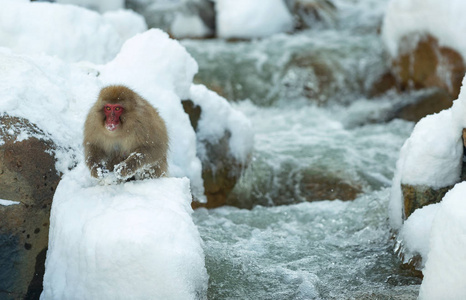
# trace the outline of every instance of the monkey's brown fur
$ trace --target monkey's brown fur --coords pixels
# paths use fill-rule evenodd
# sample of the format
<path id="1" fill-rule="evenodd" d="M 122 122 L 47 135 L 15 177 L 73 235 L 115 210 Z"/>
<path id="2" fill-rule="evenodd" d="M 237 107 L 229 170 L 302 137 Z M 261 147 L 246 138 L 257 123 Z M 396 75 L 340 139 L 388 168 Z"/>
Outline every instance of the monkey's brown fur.
<path id="1" fill-rule="evenodd" d="M 114 171 L 117 177 L 123 181 L 133 177 L 140 178 L 155 178 L 167 175 L 168 134 L 165 123 L 156 110 L 145 99 L 129 88 L 119 85 L 104 87 L 100 93 L 96 102 L 89 112 L 84 127 L 84 146 L 86 163 L 90 170 L 93 177 L 102 177 L 103 172 Z M 120 104 L 123 108 L 118 129 L 113 131 L 106 130 L 104 107 L 107 104 Z"/>

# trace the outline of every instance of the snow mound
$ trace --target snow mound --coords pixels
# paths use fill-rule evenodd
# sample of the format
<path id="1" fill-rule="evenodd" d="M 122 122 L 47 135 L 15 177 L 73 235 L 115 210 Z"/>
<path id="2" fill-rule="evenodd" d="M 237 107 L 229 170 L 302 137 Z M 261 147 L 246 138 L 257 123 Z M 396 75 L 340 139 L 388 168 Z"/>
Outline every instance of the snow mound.
<path id="1" fill-rule="evenodd" d="M 417 33 L 424 34 L 428 33 L 436 37 L 442 46 L 447 46 L 456 50 L 466 59 L 466 41 L 462 35 L 466 30 L 466 20 L 464 17 L 464 11 L 466 11 L 466 2 L 459 0 L 391 0 L 388 5 L 382 29 L 382 37 L 392 57 L 396 57 L 400 48 L 399 43 L 403 37 L 413 33 Z"/>
<path id="2" fill-rule="evenodd" d="M 414 257 L 416 254 L 420 254 L 422 258 L 427 258 L 429 251 L 429 241 L 431 230 L 431 226 L 433 221 L 440 206 L 440 204 L 432 204 L 416 210 L 413 214 L 411 214 L 404 224 L 397 238 L 400 241 L 405 245 L 402 246 L 406 249 L 404 252 L 404 263 L 408 263 L 410 259 Z M 422 264 L 425 264 L 425 260 L 422 260 Z"/>
<path id="3" fill-rule="evenodd" d="M 208 276 L 205 267 L 200 235 L 191 218 L 191 196 L 188 178 L 163 178 L 151 180 L 129 182 L 121 185 L 99 186 L 89 175 L 85 166 L 81 164 L 63 177 L 57 188 L 52 205 L 49 243 L 44 280 L 44 289 L 40 299 L 195 299 L 204 298 L 207 288 Z"/>
<path id="4" fill-rule="evenodd" d="M 177 12 L 174 17 L 174 19 L 170 27 L 170 32 L 174 37 L 179 38 L 187 38 L 185 37 L 194 38 L 198 37 L 200 38 L 208 36 L 212 33 L 210 29 L 205 25 L 200 16 L 196 15 L 187 15 L 180 12 Z"/>
<path id="5" fill-rule="evenodd" d="M 93 11 L 70 5 L 62 5 L 54 3 L 21 1 L 13 0 L 3 0 L 0 12 L 0 46 L 9 48 L 18 53 L 29 54 L 45 54 L 59 57 L 67 62 L 88 61 L 95 63 L 105 63 L 115 57 L 124 41 L 128 36 L 136 32 L 141 32 L 146 29 L 145 23 L 141 25 L 141 18 L 130 12 L 103 16 Z M 132 28 L 128 31 L 123 31 L 121 23 L 125 24 L 125 28 Z M 116 18 L 120 24 L 115 24 Z"/>
<path id="6" fill-rule="evenodd" d="M 406 184 L 415 185 L 427 185 L 437 189 L 443 187 L 456 183 L 458 181 L 461 170 L 461 165 L 460 163 L 463 152 L 461 136 L 462 128 L 455 123 L 451 110 L 444 110 L 437 114 L 430 115 L 420 120 L 416 125 L 410 137 L 403 146 L 400 156 L 404 159 L 401 165 L 401 182 Z"/>
<path id="7" fill-rule="evenodd" d="M 438 212 L 433 222 L 432 226 L 430 242 L 430 250 L 425 268 L 423 271 L 424 277 L 420 290 L 419 299 L 423 300 L 436 299 L 466 299 L 466 286 L 464 283 L 466 275 L 466 181 L 457 185 L 445 195 Z"/>
<path id="8" fill-rule="evenodd" d="M 264 0 L 260 1 L 240 0 L 215 0 L 217 32 L 218 37 L 225 38 L 250 38 L 265 37 L 274 34 L 288 31 L 292 29 L 293 23 L 293 18 L 283 0 Z"/>

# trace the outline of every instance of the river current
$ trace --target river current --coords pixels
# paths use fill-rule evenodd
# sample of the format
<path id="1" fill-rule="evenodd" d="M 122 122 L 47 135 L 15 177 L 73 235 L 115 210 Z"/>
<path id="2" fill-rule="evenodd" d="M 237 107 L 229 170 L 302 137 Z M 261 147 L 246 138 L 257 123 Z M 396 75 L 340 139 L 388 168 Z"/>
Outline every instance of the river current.
<path id="1" fill-rule="evenodd" d="M 391 117 L 394 108 L 407 97 L 393 93 L 372 97 L 369 91 L 376 77 L 387 70 L 387 59 L 379 33 L 387 0 L 335 0 L 336 10 L 332 20 L 310 29 L 291 35 L 283 34 L 255 41 L 187 40 L 182 43 L 198 62 L 200 70 L 196 80 L 215 87 L 251 120 L 256 135 L 251 164 L 234 190 L 236 207 L 196 210 L 193 216 L 204 242 L 207 270 L 210 276 L 208 299 L 417 299 L 420 280 L 402 269 L 393 249 L 388 222 L 388 202 L 391 183 L 400 147 L 412 131 L 413 123 Z M 316 178 L 345 183 L 356 190 L 356 199 L 351 201 L 329 200 L 330 193 L 313 193 L 309 185 Z"/>

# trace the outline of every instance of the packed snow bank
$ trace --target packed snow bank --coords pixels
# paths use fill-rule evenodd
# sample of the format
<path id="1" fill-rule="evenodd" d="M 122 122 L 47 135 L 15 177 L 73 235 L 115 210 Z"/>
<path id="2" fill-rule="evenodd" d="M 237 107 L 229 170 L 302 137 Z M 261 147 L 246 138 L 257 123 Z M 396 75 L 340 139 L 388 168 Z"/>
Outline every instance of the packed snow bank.
<path id="1" fill-rule="evenodd" d="M 217 32 L 218 37 L 227 38 L 252 38 L 269 36 L 276 33 L 285 32 L 292 29 L 293 23 L 293 18 L 283 0 L 264 0 L 260 1 L 240 0 L 215 0 Z"/>
<path id="2" fill-rule="evenodd" d="M 466 127 L 466 93 L 465 86 L 466 82 L 463 78 L 463 85 L 459 98 L 454 103 L 452 107 L 437 114 L 429 115 L 420 120 L 416 125 L 411 135 L 406 141 L 400 151 L 400 155 L 398 160 L 392 187 L 391 197 L 389 207 L 390 221 L 392 228 L 397 229 L 401 227 L 403 222 L 402 215 L 402 200 L 401 184 L 418 185 L 423 185 L 436 189 L 455 184 L 459 181 L 461 171 L 463 150 L 462 133 L 462 129 Z"/>
<path id="3" fill-rule="evenodd" d="M 409 263 L 410 259 L 417 255 L 421 255 L 421 257 L 426 258 L 429 252 L 429 242 L 431 230 L 431 226 L 433 221 L 440 206 L 440 204 L 432 204 L 416 210 L 405 222 L 397 238 L 397 240 L 401 242 L 403 249 L 403 255 L 404 263 Z M 421 268 L 425 263 L 425 259 L 423 259 Z"/>
<path id="4" fill-rule="evenodd" d="M 174 19 L 170 27 L 170 32 L 174 37 L 179 38 L 194 38 L 198 37 L 200 38 L 208 36 L 212 34 L 212 31 L 205 25 L 200 16 L 196 15 L 187 15 L 179 12 L 175 14 Z"/>
<path id="5" fill-rule="evenodd" d="M 85 166 L 81 163 L 77 168 L 65 175 L 58 185 L 53 201 L 51 216 L 49 244 L 45 268 L 44 287 L 41 299 L 193 299 L 205 298 L 207 288 L 208 276 L 205 269 L 204 256 L 199 233 L 191 218 L 191 195 L 187 178 L 164 178 L 129 182 L 121 185 L 99 186 L 90 176 Z"/>
<path id="6" fill-rule="evenodd" d="M 464 17 L 464 11 L 466 11 L 466 2 L 459 0 L 391 0 L 388 5 L 382 29 L 382 37 L 392 57 L 396 57 L 399 50 L 399 43 L 404 36 L 414 33 L 424 34 L 429 33 L 438 39 L 440 45 L 450 47 L 462 54 L 463 58 L 466 58 L 466 41 L 463 36 L 466 29 L 466 20 Z M 413 41 L 415 46 L 418 41 Z"/>
<path id="7" fill-rule="evenodd" d="M 423 271 L 424 277 L 420 290 L 419 299 L 423 300 L 436 299 L 466 299 L 466 284 L 465 286 L 466 275 L 466 183 L 464 182 L 457 185 L 447 193 L 440 205 L 439 210 L 433 222 L 430 241 L 430 250 L 425 268 Z"/>
<path id="8" fill-rule="evenodd" d="M 86 9 L 70 5 L 62 5 L 54 3 L 21 1 L 15 0 L 2 0 L 0 14 L 0 46 L 9 48 L 18 53 L 29 54 L 45 54 L 58 57 L 68 62 L 87 61 L 95 63 L 105 63 L 114 58 L 127 38 L 135 33 L 145 31 L 147 27 L 141 17 L 131 12 L 112 13 L 104 16 Z"/>

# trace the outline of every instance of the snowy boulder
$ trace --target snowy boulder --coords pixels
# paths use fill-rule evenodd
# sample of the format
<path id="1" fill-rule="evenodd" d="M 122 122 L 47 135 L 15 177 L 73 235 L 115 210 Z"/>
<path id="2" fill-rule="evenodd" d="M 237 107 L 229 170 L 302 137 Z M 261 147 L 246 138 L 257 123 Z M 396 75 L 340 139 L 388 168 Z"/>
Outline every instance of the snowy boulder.
<path id="1" fill-rule="evenodd" d="M 223 38 L 257 38 L 264 37 L 279 33 L 290 31 L 293 27 L 293 17 L 285 4 L 284 0 L 266 0 L 260 1 L 238 0 L 216 0 L 215 4 L 217 31 L 217 36 Z"/>
<path id="2" fill-rule="evenodd" d="M 89 175 L 85 165 L 79 165 L 76 169 L 65 175 L 58 186 L 52 205 L 49 246 L 46 263 L 42 299 L 203 299 L 206 295 L 208 277 L 205 267 L 201 238 L 191 218 L 191 194 L 188 180 L 184 178 L 164 178 L 129 182 L 121 185 L 99 186 Z"/>
<path id="3" fill-rule="evenodd" d="M 17 298 L 37 299 L 42 289 L 42 277 L 44 273 L 45 254 L 47 246 L 50 209 L 54 192 L 59 180 L 59 175 L 55 168 L 56 159 L 53 153 L 57 150 L 56 144 L 40 129 L 25 119 L 10 116 L 3 114 L 0 118 L 0 199 L 0 247 L 1 254 L 0 265 L 0 299 L 10 299 L 8 295 L 13 295 Z"/>
<path id="4" fill-rule="evenodd" d="M 0 46 L 9 48 L 18 53 L 28 54 L 44 54 L 58 57 L 69 62 L 87 61 L 95 63 L 105 63 L 111 60 L 119 51 L 123 43 L 129 36 L 147 29 L 146 25 L 140 17 L 133 13 L 127 12 L 114 13 L 103 16 L 93 11 L 71 5 L 63 5 L 55 3 L 6 0 L 1 2 L 2 8 L 0 12 Z"/>
<path id="5" fill-rule="evenodd" d="M 445 110 L 437 114 L 427 116 L 417 123 L 411 135 L 405 142 L 401 149 L 392 186 L 390 205 L 390 219 L 393 229 L 399 229 L 406 218 L 416 209 L 424 205 L 440 201 L 444 193 L 460 180 L 462 169 L 463 146 L 462 137 L 462 131 L 464 124 L 463 108 L 465 99 L 461 97 L 451 109 Z"/>
<path id="6" fill-rule="evenodd" d="M 456 299 L 466 299 L 466 286 L 464 282 L 466 275 L 466 235 L 466 183 L 464 182 L 457 185 L 447 194 L 441 203 L 432 225 L 432 229 L 430 235 L 430 248 L 427 257 L 427 262 L 423 271 L 424 277 L 420 290 L 419 299 L 422 300 L 447 299 L 451 300 Z"/>
<path id="7" fill-rule="evenodd" d="M 192 0 L 176 1 L 154 0 L 127 0 L 126 2 L 128 7 L 144 16 L 149 27 L 152 28 L 158 28 L 168 33 L 173 37 L 178 38 L 203 38 L 213 36 L 215 28 L 215 18 L 214 3 L 209 0 Z"/>
<path id="8" fill-rule="evenodd" d="M 465 2 L 450 0 L 446 1 L 440 0 L 427 1 L 417 0 L 391 0 L 388 6 L 382 29 L 382 37 L 391 57 L 391 69 L 401 89 L 414 88 L 437 87 L 445 90 L 451 95 L 451 99 L 455 99 L 459 93 L 462 79 L 466 70 L 466 65 L 464 61 L 466 53 L 466 44 L 462 36 L 466 26 L 463 15 L 459 12 L 466 10 Z"/>
<path id="9" fill-rule="evenodd" d="M 466 124 L 466 79 L 465 77 L 459 98 L 455 100 L 452 107 L 437 114 L 427 116 L 417 123 L 411 135 L 405 142 L 400 151 L 400 156 L 397 162 L 395 174 L 392 185 L 389 207 L 390 224 L 394 232 L 398 234 L 396 251 L 405 262 L 420 270 L 429 258 L 426 239 L 435 213 L 434 207 L 439 207 L 433 203 L 443 203 L 449 195 L 448 191 L 462 181 L 466 181 L 466 172 L 463 149 L 464 144 L 463 135 Z M 415 256 L 417 261 L 411 261 Z"/>

